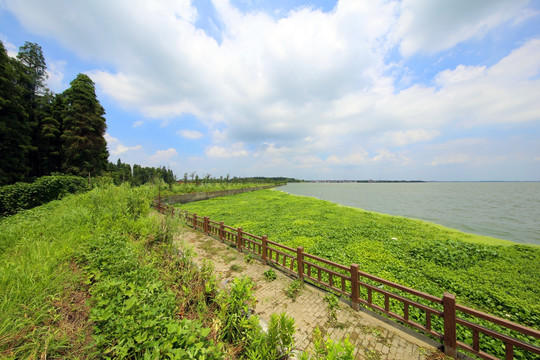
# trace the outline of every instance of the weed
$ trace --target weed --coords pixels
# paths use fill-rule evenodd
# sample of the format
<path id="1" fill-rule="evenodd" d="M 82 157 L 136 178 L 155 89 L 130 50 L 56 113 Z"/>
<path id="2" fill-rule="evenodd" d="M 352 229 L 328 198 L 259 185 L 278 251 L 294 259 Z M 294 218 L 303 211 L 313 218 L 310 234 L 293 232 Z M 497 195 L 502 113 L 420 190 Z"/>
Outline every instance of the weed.
<path id="1" fill-rule="evenodd" d="M 218 316 L 220 321 L 216 326 L 221 338 L 231 343 L 236 343 L 246 339 L 246 337 L 258 324 L 258 319 L 255 317 L 250 317 L 251 310 L 255 305 L 256 300 L 253 294 L 253 283 L 249 277 L 244 276 L 235 278 L 229 290 L 221 292 L 218 296 L 218 302 L 220 307 L 220 311 Z"/>
<path id="2" fill-rule="evenodd" d="M 285 290 L 286 295 L 294 301 L 296 300 L 296 299 L 299 295 L 301 291 L 304 287 L 305 286 L 303 281 L 299 279 L 296 279 L 289 284 Z"/>
<path id="3" fill-rule="evenodd" d="M 337 321 L 337 310 L 339 307 L 339 300 L 337 296 L 332 293 L 326 293 L 324 299 L 327 303 L 328 316 L 329 318 L 330 323 L 336 323 Z"/>
<path id="4" fill-rule="evenodd" d="M 365 351 L 365 359 L 368 360 L 380 360 L 381 358 L 381 353 L 375 350 L 371 350 L 366 348 Z"/>
<path id="5" fill-rule="evenodd" d="M 324 340 L 320 329 L 317 327 L 313 332 L 312 337 L 313 335 L 314 352 L 305 352 L 300 355 L 299 360 L 314 360 L 323 359 L 346 360 L 354 360 L 354 347 L 350 342 L 348 337 L 340 342 L 336 342 L 330 339 Z"/>
<path id="6" fill-rule="evenodd" d="M 225 263 L 228 264 L 233 261 L 237 259 L 237 257 L 234 253 L 232 254 L 224 254 L 223 257 L 222 257 Z"/>
<path id="7" fill-rule="evenodd" d="M 218 254 L 221 250 L 219 247 L 215 246 L 213 246 L 214 244 L 214 240 L 212 239 L 202 243 L 200 246 L 206 253 L 209 257 L 211 257 Z"/>
<path id="8" fill-rule="evenodd" d="M 254 260 L 254 258 L 252 254 L 251 253 L 247 253 L 249 254 L 245 255 L 244 260 L 246 263 L 251 264 Z"/>
<path id="9" fill-rule="evenodd" d="M 273 269 L 269 269 L 265 271 L 264 270 L 263 274 L 266 280 L 270 282 L 271 281 L 275 280 L 278 277 Z"/>
<path id="10" fill-rule="evenodd" d="M 261 330 L 253 333 L 253 337 L 249 343 L 246 353 L 249 359 L 266 359 L 271 360 L 288 359 L 294 348 L 294 341 L 293 336 L 295 332 L 294 318 L 287 316 L 284 312 L 280 314 L 272 314 L 270 320 L 267 333 L 262 332 Z"/>
<path id="11" fill-rule="evenodd" d="M 236 272 L 241 272 L 243 269 L 243 267 L 238 264 L 233 264 L 230 266 L 230 270 Z"/>

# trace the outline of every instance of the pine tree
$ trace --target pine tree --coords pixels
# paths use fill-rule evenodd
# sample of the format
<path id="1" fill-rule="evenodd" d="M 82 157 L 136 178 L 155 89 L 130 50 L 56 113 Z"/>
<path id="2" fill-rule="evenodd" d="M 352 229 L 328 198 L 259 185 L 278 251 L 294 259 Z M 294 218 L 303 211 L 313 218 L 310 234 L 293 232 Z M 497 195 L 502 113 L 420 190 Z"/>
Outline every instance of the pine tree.
<path id="1" fill-rule="evenodd" d="M 38 140 L 38 148 L 40 163 L 40 170 L 42 175 L 48 175 L 54 172 L 60 172 L 62 165 L 62 146 L 61 142 L 62 126 L 62 115 L 65 109 L 64 103 L 64 99 L 62 95 L 55 95 L 48 93 L 40 98 L 40 103 L 38 115 L 40 126 Z"/>
<path id="2" fill-rule="evenodd" d="M 97 99 L 95 92 L 95 84 L 86 74 L 80 74 L 70 83 L 71 87 L 64 92 L 66 102 L 63 119 L 62 149 L 64 157 L 63 168 L 65 172 L 84 176 L 89 174 L 98 175 L 107 168 L 109 154 L 104 136 L 106 129 L 105 111 Z"/>
<path id="3" fill-rule="evenodd" d="M 28 157 L 30 164 L 30 176 L 39 176 L 43 175 L 39 149 L 39 143 L 41 123 L 42 117 L 39 116 L 39 107 L 48 101 L 42 97 L 51 94 L 45 87 L 45 82 L 48 76 L 46 70 L 46 64 L 42 49 L 38 44 L 26 41 L 24 45 L 20 47 L 17 56 L 19 83 L 23 89 L 23 97 L 25 109 L 28 114 L 27 124 L 31 131 L 31 146 L 29 149 Z"/>
<path id="4" fill-rule="evenodd" d="M 9 58 L 2 42 L 0 40 L 0 155 L 0 185 L 10 184 L 20 180 L 25 179 L 30 170 L 28 165 L 27 156 L 31 147 L 31 129 L 28 123 L 28 116 L 23 105 L 22 92 L 22 88 L 18 85 L 17 62 Z"/>

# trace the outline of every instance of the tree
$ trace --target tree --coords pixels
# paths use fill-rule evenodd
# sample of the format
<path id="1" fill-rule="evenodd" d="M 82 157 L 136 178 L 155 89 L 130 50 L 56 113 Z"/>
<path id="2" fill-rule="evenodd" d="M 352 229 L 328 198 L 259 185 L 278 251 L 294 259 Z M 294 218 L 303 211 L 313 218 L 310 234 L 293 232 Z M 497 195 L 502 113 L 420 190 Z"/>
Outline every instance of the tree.
<path id="1" fill-rule="evenodd" d="M 44 174 L 41 168 L 41 162 L 39 148 L 41 121 L 44 117 L 39 116 L 39 108 L 43 103 L 42 95 L 51 96 L 50 92 L 45 88 L 45 82 L 48 77 L 46 70 L 46 64 L 42 49 L 37 43 L 26 42 L 19 49 L 17 56 L 18 72 L 19 76 L 18 81 L 23 90 L 24 105 L 28 114 L 28 127 L 31 129 L 32 145 L 29 149 L 28 157 L 30 164 L 30 175 L 35 176 L 40 176 Z"/>
<path id="2" fill-rule="evenodd" d="M 42 94 L 45 90 L 45 81 L 48 77 L 46 70 L 46 64 L 42 49 L 38 44 L 26 41 L 24 45 L 20 47 L 17 57 L 18 61 L 23 67 L 25 78 L 26 87 L 30 95 L 30 100 L 35 101 L 38 95 Z"/>
<path id="3" fill-rule="evenodd" d="M 17 62 L 9 58 L 2 42 L 0 40 L 0 155 L 0 185 L 10 184 L 25 178 L 30 170 L 27 159 L 27 156 L 31 148 L 31 129 L 28 123 L 28 116 L 23 105 L 22 92 L 22 88 L 18 85 Z"/>
<path id="4" fill-rule="evenodd" d="M 38 99 L 38 107 L 37 116 L 40 121 L 37 145 L 39 156 L 39 169 L 40 175 L 48 175 L 54 172 L 60 172 L 62 165 L 62 145 L 61 141 L 62 127 L 62 115 L 65 109 L 64 100 L 63 95 L 55 95 L 48 91 L 46 94 Z"/>
<path id="5" fill-rule="evenodd" d="M 62 149 L 64 157 L 63 168 L 65 172 L 84 176 L 90 173 L 94 175 L 100 174 L 107 166 L 108 153 L 106 141 L 104 137 L 106 129 L 105 111 L 97 99 L 95 92 L 95 84 L 86 74 L 80 74 L 70 83 L 71 87 L 64 92 L 65 100 L 65 107 L 63 119 Z"/>

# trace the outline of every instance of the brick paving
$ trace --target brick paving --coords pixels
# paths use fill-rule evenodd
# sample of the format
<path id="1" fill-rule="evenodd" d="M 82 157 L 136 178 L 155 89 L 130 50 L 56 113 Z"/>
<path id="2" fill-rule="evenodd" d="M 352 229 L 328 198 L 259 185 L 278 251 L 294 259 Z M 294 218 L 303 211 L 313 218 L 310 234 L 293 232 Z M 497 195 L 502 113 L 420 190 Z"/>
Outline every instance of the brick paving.
<path id="1" fill-rule="evenodd" d="M 436 348 L 435 343 L 399 326 L 387 323 L 369 311 L 356 311 L 346 304 L 340 301 L 336 321 L 331 321 L 327 307 L 327 302 L 324 298 L 326 292 L 310 285 L 304 286 L 295 301 L 288 297 L 284 290 L 294 279 L 275 269 L 277 277 L 275 281 L 267 281 L 262 273 L 269 268 L 257 260 L 247 262 L 245 254 L 212 238 L 188 228 L 180 236 L 180 240 L 191 245 L 197 255 L 195 261 L 200 263 L 204 258 L 212 260 L 217 275 L 222 283 L 226 283 L 235 277 L 245 275 L 251 277 L 255 284 L 255 294 L 257 301 L 255 312 L 263 322 L 268 322 L 271 314 L 284 312 L 295 319 L 296 328 L 295 341 L 296 348 L 301 351 L 313 350 L 312 336 L 314 329 L 318 326 L 324 336 L 335 341 L 340 341 L 347 338 L 355 346 L 355 359 L 378 360 L 406 360 L 443 359 L 442 355 Z"/>

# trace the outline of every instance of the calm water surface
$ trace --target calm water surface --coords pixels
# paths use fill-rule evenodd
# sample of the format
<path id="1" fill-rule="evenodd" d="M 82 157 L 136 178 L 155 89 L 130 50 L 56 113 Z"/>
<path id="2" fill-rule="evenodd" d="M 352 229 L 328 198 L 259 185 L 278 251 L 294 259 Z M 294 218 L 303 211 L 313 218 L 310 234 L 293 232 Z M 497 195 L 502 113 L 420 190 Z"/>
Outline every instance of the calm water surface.
<path id="1" fill-rule="evenodd" d="M 437 182 L 432 183 L 292 183 L 277 189 L 291 194 L 309 196 L 340 204 L 377 212 L 424 220 L 471 233 L 495 237 L 522 243 L 531 243 L 540 245 L 540 182 L 503 182 L 499 183 L 487 182 Z"/>

